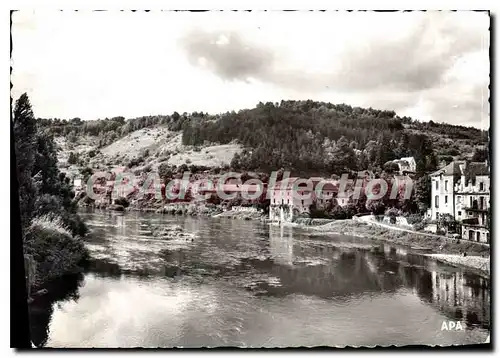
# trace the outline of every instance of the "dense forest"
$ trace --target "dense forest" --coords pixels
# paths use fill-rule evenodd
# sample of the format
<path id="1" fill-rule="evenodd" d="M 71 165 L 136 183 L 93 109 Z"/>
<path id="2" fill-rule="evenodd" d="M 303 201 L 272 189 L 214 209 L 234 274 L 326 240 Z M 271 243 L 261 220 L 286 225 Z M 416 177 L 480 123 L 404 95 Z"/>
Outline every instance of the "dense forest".
<path id="1" fill-rule="evenodd" d="M 33 288 L 39 287 L 51 280 L 66 274 L 80 270 L 88 257 L 88 253 L 81 238 L 87 234 L 87 228 L 76 212 L 77 208 L 71 183 L 64 173 L 60 173 L 57 167 L 56 147 L 51 133 L 45 128 L 37 124 L 27 95 L 23 94 L 16 102 L 13 115 L 13 126 L 17 172 L 17 179 L 19 187 L 19 196 L 23 245 L 28 281 L 28 292 Z"/>
<path id="2" fill-rule="evenodd" d="M 284 167 L 302 172 L 306 171 L 338 173 L 350 170 L 381 169 L 388 161 L 405 156 L 414 156 L 417 163 L 417 172 L 428 173 L 434 171 L 439 164 L 433 141 L 427 135 L 417 131 L 426 131 L 448 136 L 453 139 L 466 139 L 476 144 L 485 143 L 486 134 L 476 129 L 435 123 L 421 123 L 406 117 L 400 118 L 392 111 L 369 109 L 311 101 L 283 101 L 279 104 L 260 103 L 256 108 L 223 115 L 216 121 L 208 119 L 190 120 L 184 123 L 183 144 L 197 145 L 206 141 L 226 143 L 236 139 L 249 149 L 233 160 L 233 167 L 244 169 L 264 169 Z"/>
<path id="3" fill-rule="evenodd" d="M 448 162 L 463 155 L 463 151 L 457 143 L 462 143 L 474 147 L 487 144 L 488 133 L 472 127 L 457 126 L 444 123 L 420 122 L 407 117 L 400 117 L 393 111 L 354 107 L 344 104 L 335 105 L 327 102 L 304 101 L 282 101 L 278 103 L 259 103 L 256 108 L 211 115 L 202 112 L 138 117 L 126 120 L 122 117 L 89 121 L 78 119 L 38 119 L 39 126 L 48 129 L 52 135 L 63 135 L 71 142 L 83 135 L 97 136 L 99 147 L 105 146 L 135 130 L 153 126 L 162 125 L 173 131 L 183 130 L 183 144 L 196 146 L 208 142 L 216 142 L 223 144 L 236 140 L 247 149 L 233 159 L 233 169 L 247 170 L 285 168 L 299 172 L 335 173 L 347 170 L 382 169 L 387 161 L 406 156 L 415 156 L 418 173 L 428 173 L 436 169 L 440 161 Z M 439 142 L 434 136 L 450 140 Z"/>
<path id="4" fill-rule="evenodd" d="M 236 141 L 245 148 L 232 159 L 230 167 L 223 170 L 267 172 L 271 170 L 291 170 L 293 175 L 311 175 L 334 176 L 348 172 L 354 177 L 359 170 L 373 170 L 377 176 L 392 176 L 400 169 L 391 161 L 398 158 L 413 156 L 417 163 L 416 185 L 412 200 L 395 203 L 373 203 L 379 206 L 375 211 L 393 207 L 410 212 L 425 211 L 430 202 L 430 179 L 428 175 L 440 166 L 453 160 L 469 158 L 476 161 L 483 161 L 489 158 L 488 132 L 472 127 L 457 126 L 445 123 L 421 122 L 408 117 L 399 117 L 394 111 L 355 107 L 344 104 L 336 104 L 308 100 L 304 101 L 282 101 L 278 103 L 259 103 L 255 108 L 212 115 L 200 112 L 166 115 L 146 116 L 128 119 L 118 117 L 87 121 L 78 118 L 68 119 L 38 119 L 37 128 L 48 135 L 63 136 L 75 144 L 81 135 L 94 137 L 99 147 L 108 145 L 134 131 L 148 127 L 163 126 L 172 131 L 182 131 L 182 144 L 196 148 L 211 143 L 225 144 Z M 160 173 L 173 170 L 188 169 L 186 164 L 174 169 L 166 163 L 161 163 Z M 70 153 L 68 164 L 79 162 L 74 153 Z M 92 173 L 92 168 L 85 167 L 82 173 L 86 177 Z"/>

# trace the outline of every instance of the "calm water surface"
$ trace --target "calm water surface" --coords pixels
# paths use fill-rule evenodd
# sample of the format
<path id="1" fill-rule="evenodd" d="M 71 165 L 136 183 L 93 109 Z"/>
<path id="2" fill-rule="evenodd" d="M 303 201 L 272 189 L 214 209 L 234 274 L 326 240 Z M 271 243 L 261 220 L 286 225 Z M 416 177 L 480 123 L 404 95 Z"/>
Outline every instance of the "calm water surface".
<path id="1" fill-rule="evenodd" d="M 259 222 L 208 218 L 192 218 L 140 213 L 93 212 L 82 214 L 93 231 L 88 243 L 93 259 L 87 273 L 53 284 L 49 294 L 37 300 L 31 309 L 32 333 L 36 344 L 57 347 L 203 347 L 226 346 L 255 347 L 395 345 L 420 344 L 442 345 L 483 343 L 490 327 L 490 289 L 488 280 L 461 269 L 450 267 L 400 249 L 345 236 L 317 237 L 299 229 L 272 227 Z M 194 240 L 164 240 L 152 234 L 157 228 L 179 224 L 186 232 L 196 235 Z M 441 331 L 442 322 L 459 321 L 466 328 L 462 331 Z"/>

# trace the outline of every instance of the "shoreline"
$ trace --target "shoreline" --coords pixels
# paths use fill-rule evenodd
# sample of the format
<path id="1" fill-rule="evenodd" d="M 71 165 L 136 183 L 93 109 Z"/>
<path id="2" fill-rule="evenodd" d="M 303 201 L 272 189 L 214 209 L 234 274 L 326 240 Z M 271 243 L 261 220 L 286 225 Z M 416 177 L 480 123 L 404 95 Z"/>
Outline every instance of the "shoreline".
<path id="1" fill-rule="evenodd" d="M 333 221 L 322 225 L 306 225 L 295 223 L 288 223 L 282 224 L 288 227 L 294 227 L 311 231 L 313 236 L 344 235 L 402 246 L 408 248 L 412 253 L 432 258 L 440 262 L 457 267 L 464 267 L 490 279 L 490 251 L 489 247 L 465 240 L 456 240 L 452 241 L 445 237 L 432 237 L 416 232 L 412 232 L 402 231 L 397 228 L 392 229 L 350 219 Z M 461 252 L 466 252 L 468 256 L 463 256 Z M 271 225 L 279 225 L 276 223 L 271 223 Z"/>
<path id="2" fill-rule="evenodd" d="M 430 236 L 423 233 L 406 231 L 373 224 L 350 219 L 325 221 L 318 220 L 316 224 L 312 220 L 310 224 L 291 222 L 280 223 L 269 220 L 259 212 L 231 210 L 222 211 L 219 207 L 200 207 L 195 205 L 177 204 L 171 204 L 171 209 L 166 206 L 160 208 L 142 207 L 128 207 L 123 211 L 150 212 L 161 214 L 168 214 L 176 216 L 197 216 L 215 218 L 226 218 L 230 219 L 260 221 L 269 225 L 291 227 L 311 231 L 313 236 L 344 235 L 379 242 L 383 242 L 408 248 L 412 253 L 432 258 L 448 265 L 467 268 L 490 279 L 490 251 L 489 247 L 465 240 L 451 240 L 445 237 Z M 98 210 L 115 211 L 109 208 L 100 208 Z M 461 252 L 466 252 L 468 256 L 463 256 Z"/>

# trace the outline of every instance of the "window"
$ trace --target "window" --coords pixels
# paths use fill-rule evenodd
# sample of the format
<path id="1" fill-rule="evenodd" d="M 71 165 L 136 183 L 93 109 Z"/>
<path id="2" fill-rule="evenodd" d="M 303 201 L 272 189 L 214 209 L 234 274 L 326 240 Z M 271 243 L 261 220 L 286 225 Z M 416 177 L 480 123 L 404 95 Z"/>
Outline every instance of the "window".
<path id="1" fill-rule="evenodd" d="M 437 191 L 439 188 L 439 183 L 436 179 L 436 185 L 435 186 Z"/>
<path id="2" fill-rule="evenodd" d="M 448 197 L 446 194 L 444 198 L 445 199 L 445 203 L 446 205 L 448 201 Z"/>
<path id="3" fill-rule="evenodd" d="M 457 215 L 458 213 L 458 216 L 461 216 L 461 211 L 458 211 Z"/>
<path id="4" fill-rule="evenodd" d="M 439 208 L 439 197 L 437 194 L 435 197 L 435 208 Z"/>
<path id="5" fill-rule="evenodd" d="M 471 230 L 469 230 L 469 240 L 472 241 L 473 241 L 473 236 L 474 232 Z"/>
<path id="6" fill-rule="evenodd" d="M 482 181 L 479 185 L 479 190 L 482 191 L 484 190 L 484 184 Z"/>
<path id="7" fill-rule="evenodd" d="M 461 203 L 461 196 L 457 196 L 457 203 Z"/>
<path id="8" fill-rule="evenodd" d="M 480 234 L 479 230 L 476 234 L 476 241 L 479 242 L 480 240 Z"/>
<path id="9" fill-rule="evenodd" d="M 446 179 L 445 184 L 445 191 L 449 190 L 448 189 L 447 186 L 448 188 L 448 182 Z"/>

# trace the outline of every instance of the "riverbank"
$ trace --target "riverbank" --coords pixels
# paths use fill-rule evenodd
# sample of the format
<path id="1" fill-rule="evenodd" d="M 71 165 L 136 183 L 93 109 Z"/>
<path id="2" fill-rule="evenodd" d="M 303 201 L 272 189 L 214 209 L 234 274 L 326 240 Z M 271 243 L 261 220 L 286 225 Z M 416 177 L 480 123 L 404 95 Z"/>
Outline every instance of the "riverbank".
<path id="1" fill-rule="evenodd" d="M 311 231 L 311 235 L 333 235 L 331 234 L 352 236 L 404 246 L 416 253 L 435 258 L 437 260 L 451 265 L 467 267 L 482 273 L 484 275 L 489 276 L 490 272 L 490 250 L 488 246 L 465 240 L 451 240 L 446 237 L 429 236 L 415 232 L 403 231 L 395 229 L 373 225 L 368 223 L 351 220 L 339 220 L 320 225 L 283 224 Z M 463 256 L 465 252 L 467 256 Z"/>
<path id="2" fill-rule="evenodd" d="M 479 272 L 488 276 L 490 275 L 490 257 L 472 256 L 466 256 L 443 254 L 428 254 L 427 257 L 431 257 L 441 262 L 454 266 L 471 268 Z"/>
<path id="3" fill-rule="evenodd" d="M 143 203 L 132 202 L 128 207 L 124 207 L 121 205 L 101 203 L 91 206 L 96 209 L 103 210 L 117 211 L 121 212 L 125 211 L 152 212 L 162 214 L 193 216 L 213 217 L 216 218 L 226 218 L 244 220 L 264 220 L 265 217 L 262 212 L 245 207 L 234 207 L 228 210 L 223 205 L 195 203 L 176 203 L 164 204 L 160 202 L 141 204 Z"/>

